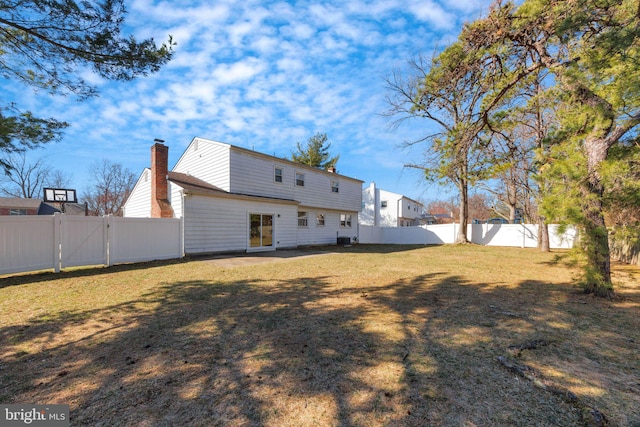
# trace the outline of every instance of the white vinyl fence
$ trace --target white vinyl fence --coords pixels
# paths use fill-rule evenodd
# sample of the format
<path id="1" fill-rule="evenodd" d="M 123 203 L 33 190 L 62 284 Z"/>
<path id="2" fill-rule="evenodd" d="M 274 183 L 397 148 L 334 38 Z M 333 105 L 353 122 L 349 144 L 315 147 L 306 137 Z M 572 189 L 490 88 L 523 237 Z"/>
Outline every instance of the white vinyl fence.
<path id="1" fill-rule="evenodd" d="M 359 242 L 365 244 L 445 244 L 454 243 L 459 226 L 458 224 L 442 224 L 413 227 L 380 227 L 359 225 Z M 524 248 L 537 247 L 538 225 L 532 224 L 469 224 L 467 230 L 467 236 L 472 243 L 491 246 L 507 246 Z M 555 249 L 572 248 L 577 237 L 575 229 L 571 228 L 563 234 L 559 234 L 559 225 L 549 225 L 550 248 Z"/>
<path id="2" fill-rule="evenodd" d="M 118 263 L 135 262 L 179 258 L 183 256 L 182 225 L 181 219 L 140 218 L 126 218 L 110 216 L 99 217 L 71 216 L 57 213 L 51 216 L 0 216 L 0 274 L 52 269 L 56 272 L 65 267 L 92 265 L 113 265 Z"/>

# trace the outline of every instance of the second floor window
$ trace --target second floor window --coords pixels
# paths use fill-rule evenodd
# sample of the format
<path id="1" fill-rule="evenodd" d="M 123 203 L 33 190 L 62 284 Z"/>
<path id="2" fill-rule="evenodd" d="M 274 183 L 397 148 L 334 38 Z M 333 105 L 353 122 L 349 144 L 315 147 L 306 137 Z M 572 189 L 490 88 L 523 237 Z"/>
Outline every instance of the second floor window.
<path id="1" fill-rule="evenodd" d="M 387 206 L 387 201 L 381 201 L 381 208 L 386 208 Z"/>
<path id="2" fill-rule="evenodd" d="M 331 184 L 331 191 L 334 193 L 339 193 L 339 182 L 337 181 L 332 181 Z"/>
<path id="3" fill-rule="evenodd" d="M 295 177 L 295 182 L 296 186 L 302 186 L 303 188 L 305 181 L 305 175 L 302 173 L 300 173 L 296 172 Z"/>
<path id="4" fill-rule="evenodd" d="M 277 168 L 277 166 L 274 170 L 274 181 L 280 183 L 284 182 L 283 181 L 283 172 L 282 168 Z"/>

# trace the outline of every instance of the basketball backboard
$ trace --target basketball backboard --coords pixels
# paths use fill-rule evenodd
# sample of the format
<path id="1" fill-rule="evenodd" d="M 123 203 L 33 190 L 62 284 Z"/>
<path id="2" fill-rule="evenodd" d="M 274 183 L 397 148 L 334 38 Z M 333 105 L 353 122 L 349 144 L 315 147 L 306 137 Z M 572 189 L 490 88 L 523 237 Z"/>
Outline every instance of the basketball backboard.
<path id="1" fill-rule="evenodd" d="M 44 188 L 44 202 L 73 203 L 77 203 L 76 190 L 74 189 L 62 189 L 48 188 Z"/>

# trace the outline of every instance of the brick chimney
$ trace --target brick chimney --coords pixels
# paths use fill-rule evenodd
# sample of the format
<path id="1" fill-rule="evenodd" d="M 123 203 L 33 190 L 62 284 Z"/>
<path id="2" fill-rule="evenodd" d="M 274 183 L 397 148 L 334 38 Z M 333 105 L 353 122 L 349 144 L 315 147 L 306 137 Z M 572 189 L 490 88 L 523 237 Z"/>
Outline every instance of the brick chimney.
<path id="1" fill-rule="evenodd" d="M 168 183 L 167 179 L 168 171 L 168 147 L 160 143 L 155 143 L 151 149 L 151 217 L 156 218 L 172 218 L 174 213 L 168 198 Z"/>

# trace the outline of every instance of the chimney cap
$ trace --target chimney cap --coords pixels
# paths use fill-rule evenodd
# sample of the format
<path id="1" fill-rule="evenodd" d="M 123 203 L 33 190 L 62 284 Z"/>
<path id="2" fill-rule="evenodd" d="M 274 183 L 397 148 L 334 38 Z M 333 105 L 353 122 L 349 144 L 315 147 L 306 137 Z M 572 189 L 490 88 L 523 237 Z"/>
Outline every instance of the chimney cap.
<path id="1" fill-rule="evenodd" d="M 156 139 L 155 137 L 154 142 L 160 143 L 164 143 L 165 141 L 165 140 L 157 138 Z"/>

